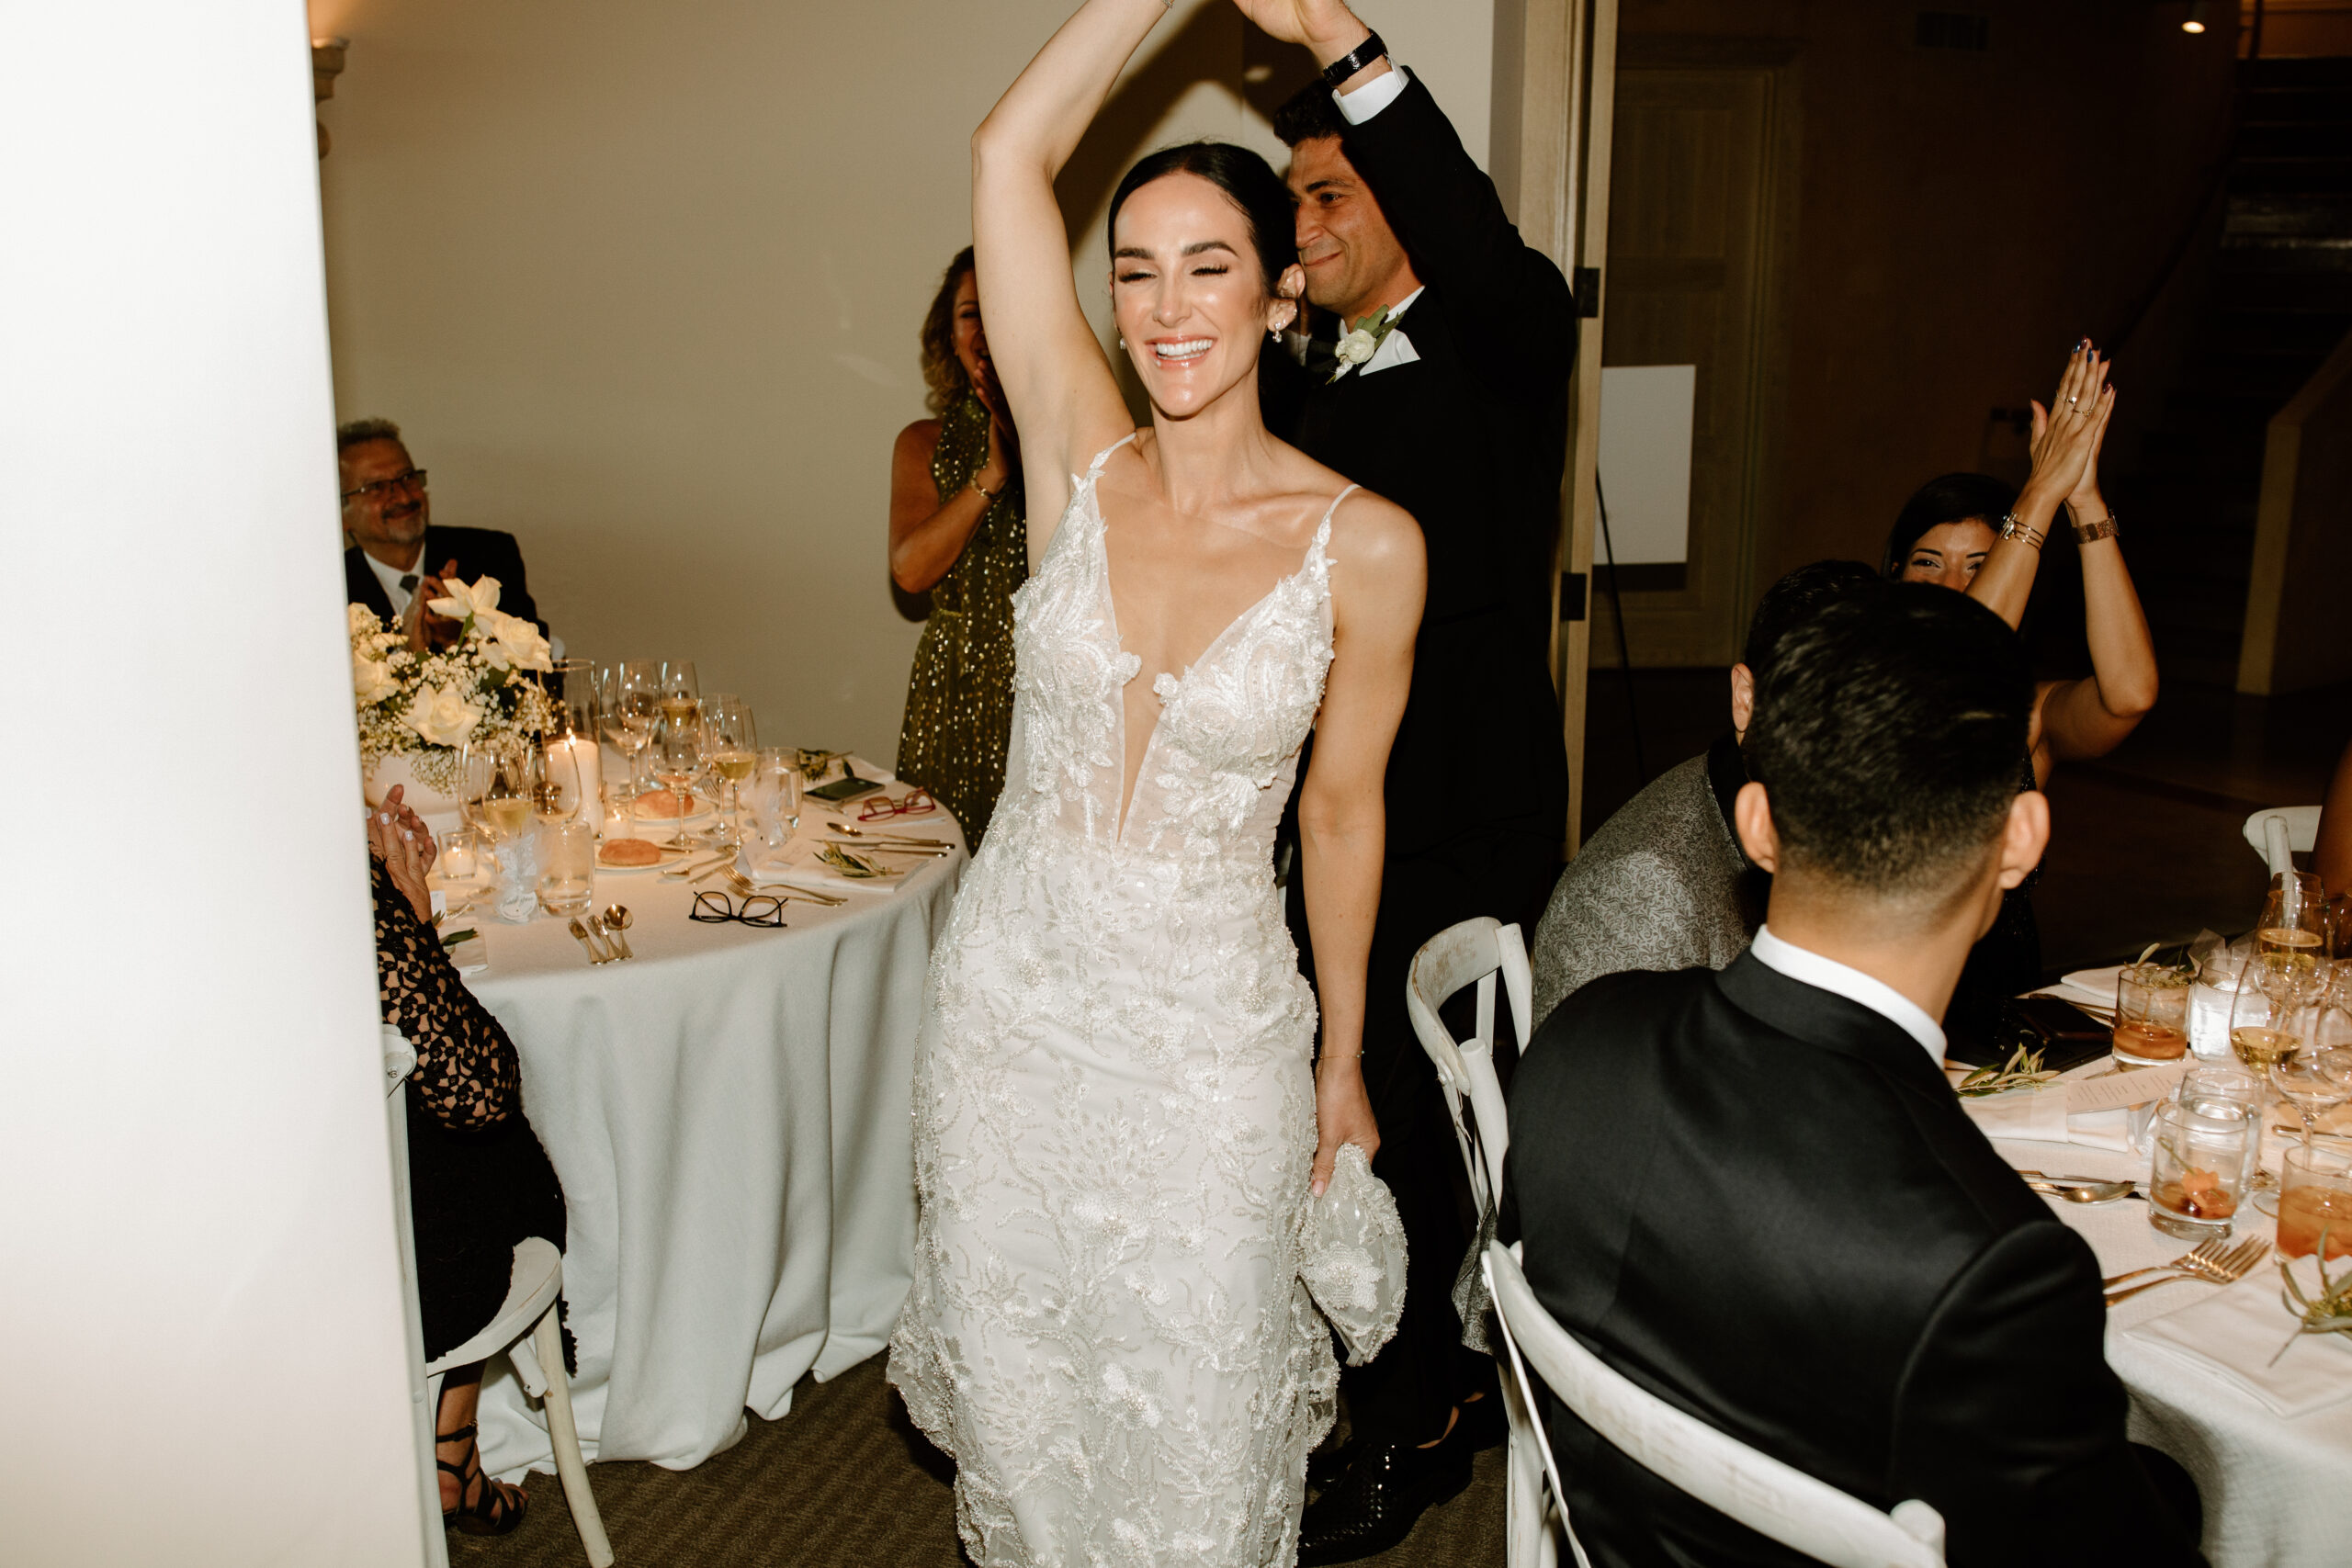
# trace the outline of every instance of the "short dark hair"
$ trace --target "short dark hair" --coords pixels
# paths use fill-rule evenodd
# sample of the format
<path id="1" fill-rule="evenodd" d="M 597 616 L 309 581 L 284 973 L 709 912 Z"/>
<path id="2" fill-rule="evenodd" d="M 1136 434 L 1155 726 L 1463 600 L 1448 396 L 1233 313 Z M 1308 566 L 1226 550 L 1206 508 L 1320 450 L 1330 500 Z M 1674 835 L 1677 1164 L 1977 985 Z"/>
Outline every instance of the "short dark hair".
<path id="1" fill-rule="evenodd" d="M 341 424 L 337 428 L 338 455 L 355 446 L 376 440 L 401 441 L 400 427 L 390 420 L 376 417 L 351 420 Z"/>
<path id="2" fill-rule="evenodd" d="M 1294 148 L 1309 139 L 1342 137 L 1346 124 L 1338 110 L 1331 90 L 1318 79 L 1300 89 L 1276 109 L 1271 120 L 1273 131 L 1285 146 Z"/>
<path id="3" fill-rule="evenodd" d="M 1759 682 L 1770 668 L 1776 647 L 1789 630 L 1811 619 L 1828 605 L 1878 582 L 1880 576 L 1862 561 L 1829 558 L 1803 565 L 1783 575 L 1766 591 L 1752 617 L 1743 652 L 1743 662 Z"/>
<path id="4" fill-rule="evenodd" d="M 1937 893 L 1997 836 L 2018 789 L 2034 687 L 2023 642 L 1996 614 L 1966 596 L 1934 585 L 1892 583 L 1838 601 L 1786 634 L 1758 682 L 1745 749 L 1751 776 L 1765 785 L 1784 865 L 1833 879 L 1873 897 L 1895 898 Z"/>
<path id="5" fill-rule="evenodd" d="M 1884 576 L 1898 579 L 1917 542 L 1930 529 L 1951 523 L 1979 519 L 1997 530 L 2002 518 L 2013 508 L 2018 494 L 2017 488 L 1990 475 L 1970 472 L 1954 472 L 1939 476 L 1921 487 L 1905 504 L 1889 535 L 1883 568 Z"/>
<path id="6" fill-rule="evenodd" d="M 1112 196 L 1106 226 L 1109 243 L 1115 253 L 1117 217 L 1125 201 L 1147 184 L 1178 174 L 1193 174 L 1216 186 L 1245 217 L 1253 247 L 1262 268 L 1264 291 L 1271 297 L 1283 272 L 1296 262 L 1295 208 L 1287 186 L 1259 152 L 1231 143 L 1204 140 L 1173 145 L 1148 155 L 1129 169 Z"/>

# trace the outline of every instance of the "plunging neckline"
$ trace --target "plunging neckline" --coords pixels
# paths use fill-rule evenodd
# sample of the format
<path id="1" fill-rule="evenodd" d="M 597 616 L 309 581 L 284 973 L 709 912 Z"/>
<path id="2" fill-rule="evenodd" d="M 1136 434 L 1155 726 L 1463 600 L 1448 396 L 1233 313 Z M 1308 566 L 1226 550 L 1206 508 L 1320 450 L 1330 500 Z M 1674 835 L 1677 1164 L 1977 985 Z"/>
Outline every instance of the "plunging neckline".
<path id="1" fill-rule="evenodd" d="M 1112 842 L 1123 847 L 1136 788 L 1147 773 L 1170 710 L 1182 695 L 1194 672 L 1211 661 L 1231 637 L 1309 571 L 1327 549 L 1329 527 L 1339 503 L 1361 486 L 1351 483 L 1332 498 L 1297 567 L 1282 577 L 1229 621 L 1181 672 L 1160 671 L 1174 683 L 1165 697 L 1159 694 L 1157 676 L 1152 690 L 1161 707 L 1131 778 L 1125 774 L 1127 729 L 1124 691 L 1142 674 L 1142 660 L 1126 649 L 1121 628 L 1107 553 L 1108 518 L 1101 503 L 1099 487 L 1102 465 L 1114 451 L 1136 438 L 1131 435 L 1098 457 L 1085 481 L 1095 525 L 1093 534 L 1110 633 L 1122 660 L 1134 659 L 1136 672 L 1119 683 L 1114 705 L 1116 753 L 1122 773 L 1118 818 Z"/>

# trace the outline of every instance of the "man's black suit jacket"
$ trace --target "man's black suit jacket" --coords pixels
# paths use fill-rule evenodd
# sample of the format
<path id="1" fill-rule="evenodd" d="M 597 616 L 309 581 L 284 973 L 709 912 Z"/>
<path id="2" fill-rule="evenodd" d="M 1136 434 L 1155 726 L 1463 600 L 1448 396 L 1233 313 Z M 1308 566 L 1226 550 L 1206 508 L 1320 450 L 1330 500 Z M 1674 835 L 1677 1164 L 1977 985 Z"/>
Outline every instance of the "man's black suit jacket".
<path id="1" fill-rule="evenodd" d="M 495 578 L 502 586 L 498 610 L 533 621 L 544 635 L 548 627 L 538 615 L 526 584 L 523 558 L 514 536 L 503 531 L 430 525 L 426 532 L 419 570 L 429 575 L 454 559 L 458 577 L 470 583 L 484 575 Z M 382 617 L 392 619 L 390 601 L 356 545 L 345 548 L 347 602 L 366 604 Z"/>
<path id="2" fill-rule="evenodd" d="M 1918 1043 L 1892 1021 L 1848 998 L 1785 977 L 1747 953 L 1724 969 L 1609 975 L 1576 992 L 1543 1024 L 1512 1084 L 1503 1226 L 1517 1226 L 1531 1285 L 1563 1326 L 1636 1383 L 1739 1439 L 1882 1509 L 1916 1496 L 1943 1513 L 1953 1565 L 2173 1564 L 2202 1561 L 2134 1459 L 2125 1437 L 2126 1394 L 2103 1358 L 2104 1311 L 2095 1255 L 2001 1162 Z M 1548 1423 L 1579 1535 L 1597 1564 L 1781 1564 L 1807 1561 L 1659 1481 L 1547 1395 Z"/>
<path id="3" fill-rule="evenodd" d="M 1416 79 L 1391 106 L 1343 135 L 1344 152 L 1375 196 L 1426 288 L 1399 321 L 1419 361 L 1329 383 L 1274 353 L 1261 357 L 1269 423 L 1311 457 L 1410 512 L 1427 540 L 1428 592 L 1408 709 L 1390 756 L 1391 806 L 1418 797 L 1435 772 L 1476 785 L 1487 826 L 1535 835 L 1553 854 L 1565 827 L 1567 779 L 1560 716 L 1548 667 L 1552 566 L 1566 448 L 1566 405 L 1577 340 L 1577 310 L 1558 266 L 1524 243 L 1426 86 Z M 1392 808 L 1388 827 L 1391 852 L 1419 852 L 1454 829 L 1443 813 Z"/>

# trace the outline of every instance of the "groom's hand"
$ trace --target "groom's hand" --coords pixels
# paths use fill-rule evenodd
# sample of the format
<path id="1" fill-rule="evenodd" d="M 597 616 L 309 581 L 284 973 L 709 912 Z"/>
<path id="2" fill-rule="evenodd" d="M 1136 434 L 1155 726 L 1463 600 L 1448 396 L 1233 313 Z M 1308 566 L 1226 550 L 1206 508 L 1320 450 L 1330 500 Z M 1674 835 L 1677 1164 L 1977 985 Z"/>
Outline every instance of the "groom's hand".
<path id="1" fill-rule="evenodd" d="M 1343 0 L 1234 0 L 1238 8 L 1262 30 L 1275 39 L 1306 47 L 1314 55 L 1319 66 L 1327 66 L 1349 54 L 1370 35 L 1371 29 L 1352 14 Z"/>

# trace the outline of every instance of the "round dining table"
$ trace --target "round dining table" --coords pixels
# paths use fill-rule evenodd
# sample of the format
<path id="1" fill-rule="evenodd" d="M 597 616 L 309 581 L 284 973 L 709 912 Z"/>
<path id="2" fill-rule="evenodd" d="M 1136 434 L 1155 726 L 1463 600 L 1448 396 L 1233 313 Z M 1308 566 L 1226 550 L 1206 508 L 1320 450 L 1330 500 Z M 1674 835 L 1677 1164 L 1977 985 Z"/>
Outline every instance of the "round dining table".
<path id="1" fill-rule="evenodd" d="M 690 920 L 696 886 L 651 870 L 596 874 L 593 908 L 626 906 L 633 960 L 593 964 L 563 919 L 502 926 L 474 915 L 448 923 L 481 930 L 488 961 L 465 978 L 517 1046 L 526 1111 L 563 1185 L 570 1225 L 563 1258 L 567 1322 L 578 1348 L 571 1393 L 584 1455 L 691 1468 L 744 1433 L 747 1411 L 782 1417 L 803 1373 L 828 1379 L 883 1349 L 910 1284 L 915 1213 L 910 1134 L 911 1072 L 928 958 L 967 859 L 959 830 L 944 813 L 901 830 L 946 840 L 950 853 L 915 863 L 884 890 L 834 889 L 838 908 L 796 898 L 783 906 L 783 929 Z M 509 1480 L 553 1464 L 544 1421 L 509 1370 L 492 1365 L 481 1400 L 481 1444 L 486 1469 Z M 809 804 L 802 834 L 842 819 Z"/>
<path id="2" fill-rule="evenodd" d="M 2262 1352 L 2287 1340 L 2295 1324 L 2280 1303 L 2280 1276 L 2268 1250 L 2275 1224 L 2248 1205 L 2234 1219 L 2230 1241 L 2261 1240 L 2266 1253 L 2247 1277 L 2227 1287 L 2191 1280 L 2167 1284 L 2124 1298 L 2108 1311 L 2106 1356 L 2131 1394 L 2130 1436 L 2178 1460 L 2196 1481 L 2205 1511 L 2204 1549 L 2214 1568 L 2268 1568 L 2352 1562 L 2352 1396 L 2285 1416 L 2230 1378 L 2132 1329 L 2202 1304 L 2218 1291 L 2240 1292 L 2247 1304 L 2276 1313 L 2276 1336 L 2263 1339 Z M 2159 1233 L 2148 1221 L 2148 1203 L 2137 1196 L 2092 1206 L 2052 1198 L 2055 1215 L 2090 1243 L 2105 1277 L 2167 1262 L 2189 1251 L 2196 1242 Z M 2081 1145 L 1996 1138 L 1995 1148 L 2017 1169 L 2147 1182 L 2148 1156 Z M 2352 1391 L 2352 1340 L 2330 1334 L 2304 1336 L 2278 1363 L 2293 1379 L 2318 1389 L 2340 1381 Z"/>

